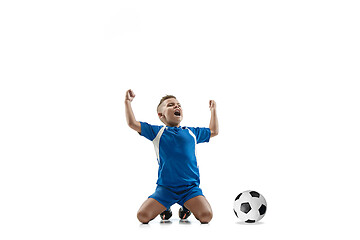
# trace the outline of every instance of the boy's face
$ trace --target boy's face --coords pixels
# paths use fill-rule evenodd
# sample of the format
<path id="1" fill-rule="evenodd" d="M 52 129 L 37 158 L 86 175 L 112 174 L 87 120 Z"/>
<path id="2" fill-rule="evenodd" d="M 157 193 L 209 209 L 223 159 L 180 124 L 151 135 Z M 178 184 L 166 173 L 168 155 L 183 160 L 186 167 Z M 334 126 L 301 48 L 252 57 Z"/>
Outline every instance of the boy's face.
<path id="1" fill-rule="evenodd" d="M 158 115 L 161 121 L 167 126 L 175 127 L 179 127 L 181 122 L 183 118 L 183 112 L 180 103 L 174 98 L 169 98 L 171 99 L 167 99 L 159 106 L 158 111 Z"/>

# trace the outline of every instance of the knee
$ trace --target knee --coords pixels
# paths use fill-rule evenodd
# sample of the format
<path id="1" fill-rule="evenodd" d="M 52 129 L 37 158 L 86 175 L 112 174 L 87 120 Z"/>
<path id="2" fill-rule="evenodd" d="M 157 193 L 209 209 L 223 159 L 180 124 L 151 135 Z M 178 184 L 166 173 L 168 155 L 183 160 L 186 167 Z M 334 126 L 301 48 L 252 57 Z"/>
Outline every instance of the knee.
<path id="1" fill-rule="evenodd" d="M 213 215 L 212 211 L 208 210 L 210 211 L 205 211 L 200 213 L 198 217 L 198 219 L 202 224 L 206 224 L 210 222 L 213 216 Z"/>
<path id="2" fill-rule="evenodd" d="M 151 220 L 150 215 L 150 214 L 144 211 L 139 210 L 137 213 L 137 217 L 140 222 L 144 224 L 146 224 Z"/>

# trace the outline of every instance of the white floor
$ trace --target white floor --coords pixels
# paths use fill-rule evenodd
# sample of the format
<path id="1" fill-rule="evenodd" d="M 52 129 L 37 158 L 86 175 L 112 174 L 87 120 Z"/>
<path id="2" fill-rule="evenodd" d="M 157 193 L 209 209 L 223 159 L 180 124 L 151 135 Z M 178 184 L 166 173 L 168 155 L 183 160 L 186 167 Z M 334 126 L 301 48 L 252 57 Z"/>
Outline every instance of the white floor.
<path id="1" fill-rule="evenodd" d="M 234 237 L 248 239 L 305 239 L 328 238 L 337 239 L 343 237 L 351 239 L 355 239 L 360 236 L 355 231 L 356 227 L 354 223 L 337 223 L 334 221 L 326 221 L 322 220 L 316 221 L 296 221 L 296 219 L 270 221 L 269 219 L 253 224 L 246 224 L 238 222 L 236 219 L 215 219 L 208 224 L 200 224 L 196 219 L 192 218 L 187 222 L 183 223 L 175 218 L 167 223 L 162 223 L 159 218 L 148 224 L 136 224 L 125 230 L 130 234 L 150 239 L 159 239 L 168 236 L 172 239 L 183 239 L 187 237 L 194 240 L 196 236 L 202 239 L 206 239 L 212 237 L 228 239 Z"/>
<path id="2" fill-rule="evenodd" d="M 193 239 L 199 238 L 204 239 L 215 237 L 218 239 L 224 238 L 263 239 L 312 239 L 327 238 L 338 239 L 343 238 L 352 239 L 356 239 L 360 236 L 356 229 L 356 224 L 353 218 L 348 222 L 335 220 L 338 216 L 333 219 L 329 218 L 323 218 L 315 213 L 303 215 L 291 215 L 290 210 L 287 218 L 282 219 L 272 211 L 269 215 L 264 217 L 261 221 L 254 224 L 248 224 L 239 222 L 233 213 L 229 212 L 224 214 L 217 213 L 209 224 L 201 224 L 191 215 L 187 222 L 180 221 L 178 217 L 174 216 L 168 221 L 164 222 L 158 217 L 148 224 L 141 224 L 135 221 L 123 222 L 124 231 L 137 236 L 149 239 L 160 239 L 168 236 L 172 239 L 182 239 L 186 238 Z M 302 218 L 306 215 L 310 218 Z"/>
<path id="3" fill-rule="evenodd" d="M 333 219 L 331 214 L 324 217 L 315 212 L 308 214 L 292 214 L 289 210 L 287 218 L 282 218 L 278 215 L 272 210 L 271 215 L 265 216 L 261 222 L 253 224 L 247 224 L 239 223 L 234 215 L 230 212 L 221 214 L 217 208 L 217 213 L 209 224 L 200 224 L 192 215 L 186 222 L 182 222 L 175 216 L 171 218 L 168 222 L 164 223 L 158 217 L 148 224 L 140 224 L 136 218 L 136 210 L 133 215 L 126 211 L 122 212 L 117 209 L 107 209 L 105 206 L 105 212 L 100 213 L 96 211 L 92 212 L 74 213 L 76 209 L 70 209 L 74 212 L 69 214 L 62 214 L 58 212 L 50 212 L 44 213 L 41 209 L 37 215 L 34 208 L 34 214 L 30 216 L 14 214 L 14 215 L 7 214 L 7 219 L 3 219 L 0 234 L 3 239 L 60 239 L 84 239 L 88 240 L 97 239 L 115 240 L 126 239 L 125 236 L 134 239 L 206 239 L 216 237 L 216 239 L 228 238 L 247 239 L 349 239 L 359 239 L 358 225 L 355 216 L 347 220 L 339 217 L 341 216 L 335 213 Z"/>

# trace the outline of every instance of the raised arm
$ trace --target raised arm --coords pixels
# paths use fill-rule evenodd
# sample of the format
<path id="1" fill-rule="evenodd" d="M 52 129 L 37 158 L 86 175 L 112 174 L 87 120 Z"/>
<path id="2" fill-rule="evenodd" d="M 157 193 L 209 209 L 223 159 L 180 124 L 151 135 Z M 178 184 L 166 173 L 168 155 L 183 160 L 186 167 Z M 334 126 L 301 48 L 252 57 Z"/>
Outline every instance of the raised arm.
<path id="1" fill-rule="evenodd" d="M 125 101 L 125 110 L 127 123 L 129 127 L 138 132 L 141 133 L 141 126 L 140 122 L 136 121 L 132 108 L 131 103 L 133 100 L 135 96 L 134 92 L 130 89 L 126 92 Z"/>
<path id="2" fill-rule="evenodd" d="M 211 132 L 211 137 L 217 136 L 219 131 L 219 127 L 218 122 L 216 110 L 216 102 L 214 100 L 210 100 L 209 104 L 210 112 L 211 110 L 211 115 L 209 127 Z"/>

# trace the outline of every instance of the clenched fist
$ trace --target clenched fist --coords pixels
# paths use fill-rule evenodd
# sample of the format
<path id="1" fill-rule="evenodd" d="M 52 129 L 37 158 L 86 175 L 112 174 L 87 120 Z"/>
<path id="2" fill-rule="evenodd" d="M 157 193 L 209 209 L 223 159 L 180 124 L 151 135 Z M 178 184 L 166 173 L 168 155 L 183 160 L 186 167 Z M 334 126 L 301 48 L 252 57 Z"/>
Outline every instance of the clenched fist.
<path id="1" fill-rule="evenodd" d="M 129 101 L 132 102 L 135 97 L 135 96 L 134 92 L 130 89 L 128 90 L 127 90 L 125 98 L 125 101 Z"/>
<path id="2" fill-rule="evenodd" d="M 209 106 L 210 110 L 215 110 L 216 108 L 216 102 L 214 100 L 210 100 L 209 102 Z"/>

